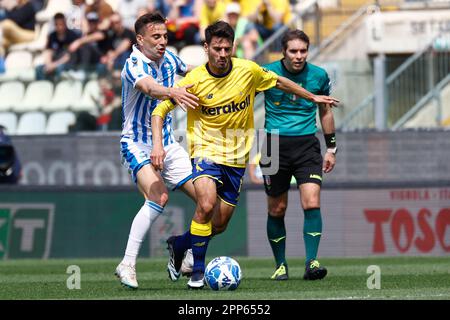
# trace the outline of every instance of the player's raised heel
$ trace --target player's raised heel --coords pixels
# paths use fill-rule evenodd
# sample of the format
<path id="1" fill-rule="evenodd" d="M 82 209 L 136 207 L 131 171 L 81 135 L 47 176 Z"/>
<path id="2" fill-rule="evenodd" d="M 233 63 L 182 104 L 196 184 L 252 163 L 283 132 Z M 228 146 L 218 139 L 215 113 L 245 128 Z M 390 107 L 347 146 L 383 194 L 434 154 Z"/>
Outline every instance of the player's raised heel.
<path id="1" fill-rule="evenodd" d="M 303 277 L 304 280 L 319 280 L 324 278 L 327 274 L 327 270 L 325 267 L 321 267 L 319 262 L 316 260 L 311 260 L 307 262 L 307 263 L 304 276 Z"/>
<path id="2" fill-rule="evenodd" d="M 199 290 L 197 289 L 202 289 L 204 286 L 204 273 L 200 272 L 194 272 L 191 277 L 187 284 L 188 288 L 188 289 Z"/>
<path id="3" fill-rule="evenodd" d="M 182 275 L 187 277 L 191 277 L 193 269 L 194 261 L 192 251 L 192 249 L 188 249 L 182 262 L 181 268 L 180 270 Z"/>
<path id="4" fill-rule="evenodd" d="M 137 282 L 135 266 L 122 263 L 121 263 L 116 267 L 115 274 L 119 279 L 122 285 L 128 288 L 135 289 L 139 288 L 138 287 L 138 282 Z"/>

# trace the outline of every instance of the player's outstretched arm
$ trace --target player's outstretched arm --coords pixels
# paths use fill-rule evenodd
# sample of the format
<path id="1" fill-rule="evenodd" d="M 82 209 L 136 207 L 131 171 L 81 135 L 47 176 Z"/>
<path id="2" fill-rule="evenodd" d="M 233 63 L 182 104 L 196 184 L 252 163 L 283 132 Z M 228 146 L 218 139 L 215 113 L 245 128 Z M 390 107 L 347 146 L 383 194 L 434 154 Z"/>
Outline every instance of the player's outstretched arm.
<path id="1" fill-rule="evenodd" d="M 186 90 L 194 85 L 181 86 L 180 88 L 174 87 L 170 87 L 170 88 L 160 85 L 151 77 L 146 77 L 136 83 L 136 88 L 147 95 L 157 99 L 162 100 L 172 99 L 182 107 L 186 106 L 195 109 L 198 105 L 198 97 L 197 97 Z"/>
<path id="2" fill-rule="evenodd" d="M 331 106 L 336 106 L 339 101 L 338 99 L 332 97 L 320 95 L 315 95 L 307 90 L 298 85 L 294 82 L 286 78 L 279 75 L 276 87 L 277 88 L 285 92 L 294 94 L 300 97 L 311 101 L 318 104 L 323 103 L 328 104 Z"/>

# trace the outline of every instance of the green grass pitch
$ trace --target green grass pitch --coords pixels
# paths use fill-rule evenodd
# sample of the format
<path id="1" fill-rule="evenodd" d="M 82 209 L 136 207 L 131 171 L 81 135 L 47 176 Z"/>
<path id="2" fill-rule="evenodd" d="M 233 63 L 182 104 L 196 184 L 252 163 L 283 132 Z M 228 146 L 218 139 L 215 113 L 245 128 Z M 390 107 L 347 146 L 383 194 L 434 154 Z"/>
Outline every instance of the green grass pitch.
<path id="1" fill-rule="evenodd" d="M 141 259 L 138 263 L 137 273 L 140 288 L 136 290 L 123 288 L 113 274 L 119 259 L 25 260 L 10 260 L 0 261 L 0 299 L 136 299 L 195 300 L 209 299 L 234 300 L 348 299 L 450 299 L 450 257 L 342 258 L 337 259 L 325 258 L 321 259 L 321 264 L 327 267 L 329 272 L 325 279 L 318 281 L 306 281 L 302 280 L 303 270 L 303 259 L 289 259 L 289 281 L 277 282 L 269 279 L 274 269 L 273 260 L 268 258 L 264 259 L 237 257 L 243 271 L 243 279 L 239 288 L 232 292 L 214 292 L 206 288 L 202 290 L 192 291 L 186 288 L 187 278 L 182 278 L 177 282 L 171 282 L 168 278 L 166 270 L 167 259 Z M 378 265 L 381 271 L 381 289 L 367 289 L 368 274 L 366 269 L 371 265 Z M 67 279 L 71 276 L 66 272 L 69 265 L 77 265 L 80 269 L 81 289 L 67 289 Z"/>

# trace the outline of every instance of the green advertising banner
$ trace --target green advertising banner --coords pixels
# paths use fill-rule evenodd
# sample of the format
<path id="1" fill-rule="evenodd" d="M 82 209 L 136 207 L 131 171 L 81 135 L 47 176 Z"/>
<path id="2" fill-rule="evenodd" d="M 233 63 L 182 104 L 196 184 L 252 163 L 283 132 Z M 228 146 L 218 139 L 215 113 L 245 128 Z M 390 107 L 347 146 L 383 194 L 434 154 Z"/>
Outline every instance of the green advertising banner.
<path id="1" fill-rule="evenodd" d="M 2 259 L 5 255 L 5 253 L 8 247 L 9 232 L 10 211 L 6 209 L 1 209 L 0 207 L 0 259 Z"/>
<path id="2" fill-rule="evenodd" d="M 17 258 L 82 258 L 121 257 L 125 249 L 131 224 L 135 215 L 143 204 L 143 197 L 134 188 L 108 188 L 84 190 L 65 188 L 26 189 L 22 190 L 18 187 L 2 189 L 0 193 L 0 259 Z M 171 192 L 169 202 L 160 218 L 153 224 L 147 240 L 143 243 L 140 254 L 141 257 L 157 256 L 167 256 L 165 240 L 171 235 L 181 233 L 188 229 L 196 204 L 181 192 Z M 214 238 L 209 245 L 208 254 L 215 255 L 247 255 L 247 223 L 245 207 L 246 196 L 242 193 L 240 202 L 226 232 Z"/>

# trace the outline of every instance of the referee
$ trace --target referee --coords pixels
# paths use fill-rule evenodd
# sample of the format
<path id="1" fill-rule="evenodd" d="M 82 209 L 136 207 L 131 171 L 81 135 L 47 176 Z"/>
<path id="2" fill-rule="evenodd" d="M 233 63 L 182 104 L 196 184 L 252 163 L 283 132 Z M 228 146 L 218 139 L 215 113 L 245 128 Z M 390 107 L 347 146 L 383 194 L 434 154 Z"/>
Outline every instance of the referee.
<path id="1" fill-rule="evenodd" d="M 337 151 L 335 133 L 334 119 L 330 104 L 316 104 L 312 102 L 274 88 L 265 91 L 265 106 L 266 116 L 265 123 L 266 139 L 260 164 L 263 173 L 265 189 L 268 200 L 267 236 L 276 261 L 276 270 L 270 279 L 277 280 L 288 280 L 288 266 L 285 255 L 286 232 L 284 218 L 287 206 L 291 178 L 295 176 L 304 214 L 303 234 L 306 254 L 304 280 L 323 279 L 328 271 L 317 261 L 317 254 L 322 231 L 322 222 L 320 206 L 320 194 L 322 179 L 322 171 L 326 173 L 332 171 L 335 165 Z M 301 30 L 289 30 L 282 39 L 283 58 L 279 61 L 266 65 L 266 69 L 270 70 L 281 76 L 288 78 L 312 93 L 318 95 L 330 95 L 330 80 L 325 70 L 306 61 L 308 55 L 309 37 Z M 322 158 L 320 144 L 315 134 L 317 130 L 316 117 L 317 110 L 319 110 L 319 116 L 327 147 L 326 154 Z M 276 173 L 270 172 L 274 159 L 270 159 L 271 148 L 275 148 L 274 140 L 279 141 L 279 157 L 278 161 L 279 167 Z"/>

